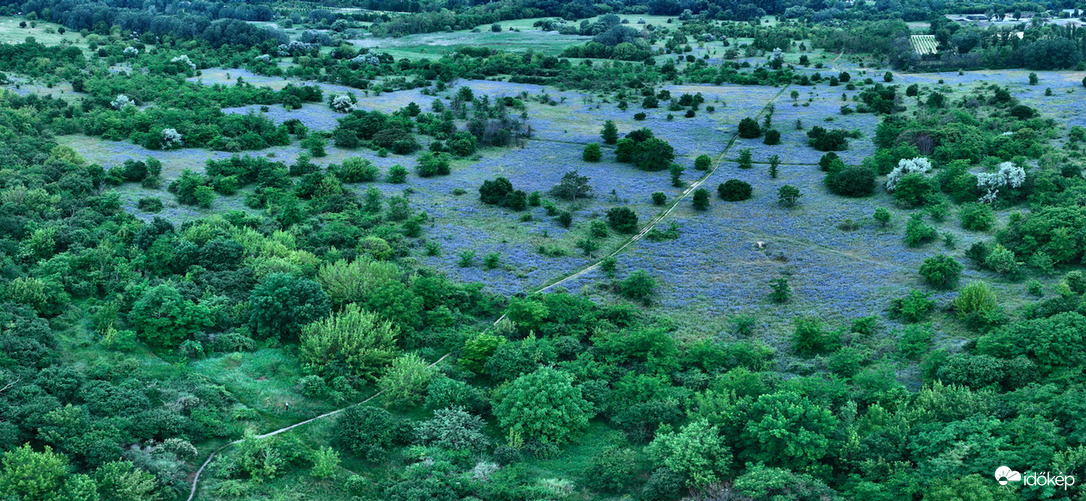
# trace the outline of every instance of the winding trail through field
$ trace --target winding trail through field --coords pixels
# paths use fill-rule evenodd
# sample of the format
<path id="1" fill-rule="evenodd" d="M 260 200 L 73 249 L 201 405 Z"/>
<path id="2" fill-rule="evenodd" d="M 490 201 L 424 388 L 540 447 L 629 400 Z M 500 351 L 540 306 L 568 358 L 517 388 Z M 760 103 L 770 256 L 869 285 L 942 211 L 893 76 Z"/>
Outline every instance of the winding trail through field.
<path id="1" fill-rule="evenodd" d="M 843 55 L 843 49 L 837 56 L 830 64 L 831 64 L 831 68 L 835 71 L 839 71 L 839 70 L 836 64 L 838 61 Z"/>
<path id="2" fill-rule="evenodd" d="M 626 240 L 615 249 L 601 258 L 569 275 L 557 279 L 536 289 L 532 292 L 542 292 L 578 278 L 599 267 L 602 260 L 619 254 L 631 245 L 642 238 L 671 214 L 681 202 L 702 185 L 723 164 L 726 155 L 739 136 L 736 131 L 730 137 L 724 148 L 713 161 L 713 167 L 701 177 L 689 185 L 665 210 L 654 217 L 637 233 Z M 260 435 L 255 435 L 255 438 L 266 438 L 281 434 L 312 422 L 336 415 L 350 408 L 367 403 L 380 396 L 383 392 L 379 391 L 364 400 Z M 241 439 L 222 445 L 211 453 L 194 474 L 187 501 L 195 499 L 199 481 L 203 472 L 217 454 L 228 448 L 241 443 Z M 759 118 L 764 115 L 769 106 L 773 103 L 791 86 L 786 84 L 780 91 L 771 98 L 754 118 Z M 432 367 L 449 357 L 452 353 L 447 353 L 427 366 Z M 502 315 L 491 326 L 497 325 L 506 315 Z"/>
<path id="3" fill-rule="evenodd" d="M 305 420 L 300 422 L 259 435 L 254 436 L 259 439 L 271 437 L 294 429 L 312 422 L 336 415 L 350 408 L 367 403 L 383 393 L 379 391 L 364 400 Z M 239 439 L 228 443 L 214 450 L 201 465 L 194 475 L 189 495 L 186 501 L 192 501 L 195 497 L 197 490 L 199 481 L 203 472 L 217 454 L 230 447 L 240 443 L 244 440 Z M 427 366 L 433 367 L 451 355 L 451 353 L 447 353 Z M 495 324 L 505 317 L 504 315 L 495 322 Z"/>

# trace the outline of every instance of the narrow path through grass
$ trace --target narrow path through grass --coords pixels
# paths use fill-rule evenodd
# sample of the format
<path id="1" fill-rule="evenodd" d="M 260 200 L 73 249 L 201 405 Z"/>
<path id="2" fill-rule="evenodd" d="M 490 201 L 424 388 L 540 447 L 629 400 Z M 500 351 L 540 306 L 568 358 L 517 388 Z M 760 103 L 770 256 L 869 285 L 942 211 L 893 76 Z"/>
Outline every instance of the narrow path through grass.
<path id="1" fill-rule="evenodd" d="M 583 275 L 588 272 L 597 268 L 603 259 L 615 256 L 643 237 L 671 214 L 684 199 L 703 184 L 724 162 L 725 156 L 734 144 L 738 136 L 737 132 L 732 134 L 721 153 L 714 159 L 713 167 L 701 177 L 692 183 L 662 212 L 653 218 L 637 233 L 626 240 L 614 250 L 598 260 L 572 274 L 556 279 L 550 283 L 534 290 L 533 292 L 542 292 Z M 255 436 L 255 438 L 265 438 L 284 433 L 312 422 L 336 415 L 349 408 L 368 403 L 383 393 L 379 391 L 364 400 L 267 433 Z M 228 448 L 241 443 L 240 439 L 228 443 L 213 451 L 194 474 L 190 491 L 187 501 L 191 501 L 195 498 L 202 473 L 216 455 Z M 788 89 L 790 85 L 786 85 L 764 106 L 755 118 L 760 118 L 774 101 Z M 447 353 L 428 366 L 433 367 L 451 355 Z M 491 326 L 496 324 L 506 317 L 502 315 Z"/>

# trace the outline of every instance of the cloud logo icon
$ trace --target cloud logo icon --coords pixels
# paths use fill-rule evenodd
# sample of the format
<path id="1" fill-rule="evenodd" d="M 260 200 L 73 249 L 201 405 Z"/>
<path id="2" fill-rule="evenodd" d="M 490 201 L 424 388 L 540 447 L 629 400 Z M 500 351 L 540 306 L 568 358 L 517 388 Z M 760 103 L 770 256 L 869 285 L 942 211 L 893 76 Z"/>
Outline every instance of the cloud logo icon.
<path id="1" fill-rule="evenodd" d="M 1006 466 L 1001 466 L 995 471 L 994 476 L 1000 485 L 1007 485 L 1008 482 L 1021 482 L 1021 476 L 1020 472 L 1012 470 L 1012 469 Z"/>

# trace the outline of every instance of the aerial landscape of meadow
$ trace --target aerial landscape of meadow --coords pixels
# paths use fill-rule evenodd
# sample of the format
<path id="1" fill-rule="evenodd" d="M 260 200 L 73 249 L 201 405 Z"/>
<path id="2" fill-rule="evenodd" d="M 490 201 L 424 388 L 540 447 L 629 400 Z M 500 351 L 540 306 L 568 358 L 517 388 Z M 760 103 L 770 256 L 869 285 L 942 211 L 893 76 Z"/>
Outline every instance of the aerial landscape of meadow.
<path id="1" fill-rule="evenodd" d="M 1086 5 L 1076 0 L 1033 2 L 646 0 L 591 2 L 409 0 L 223 1 L 34 0 L 0 5 L 0 501 L 382 500 L 494 501 L 1086 500 L 1086 467 Z"/>

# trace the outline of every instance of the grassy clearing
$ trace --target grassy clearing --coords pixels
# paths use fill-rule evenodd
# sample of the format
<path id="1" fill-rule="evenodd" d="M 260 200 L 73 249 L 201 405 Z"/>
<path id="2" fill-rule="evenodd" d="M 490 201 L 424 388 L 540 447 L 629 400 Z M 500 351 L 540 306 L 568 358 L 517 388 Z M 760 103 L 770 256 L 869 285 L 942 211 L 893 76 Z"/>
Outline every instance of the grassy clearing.
<path id="1" fill-rule="evenodd" d="M 502 32 L 490 32 L 490 24 L 479 28 L 478 32 L 464 30 L 451 32 L 418 34 L 395 38 L 368 38 L 351 41 L 354 45 L 391 53 L 394 57 L 425 58 L 436 58 L 451 52 L 463 46 L 485 47 L 512 52 L 520 52 L 531 50 L 549 55 L 558 55 L 568 46 L 584 43 L 591 37 L 568 35 L 560 35 L 555 32 L 544 32 L 532 27 L 528 26 L 518 31 L 510 31 L 504 24 Z"/>
<path id="2" fill-rule="evenodd" d="M 304 374 L 296 356 L 281 348 L 265 348 L 249 353 L 236 353 L 206 358 L 189 364 L 190 370 L 207 377 L 224 387 L 238 398 L 246 407 L 260 415 L 259 428 L 253 432 L 261 433 L 317 415 L 335 408 L 331 402 L 307 398 L 298 392 L 297 383 Z"/>
<path id="3" fill-rule="evenodd" d="M 31 27 L 29 21 L 22 17 L 0 17 L 0 43 L 22 43 L 27 37 L 32 37 L 38 42 L 48 45 L 60 45 L 64 43 L 69 43 L 85 49 L 86 45 L 81 35 L 77 32 L 68 31 L 63 34 L 58 33 L 62 25 L 40 20 L 34 21 L 35 26 Z M 22 22 L 26 22 L 28 27 L 22 28 L 18 25 Z"/>

